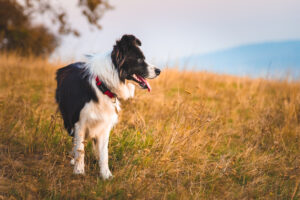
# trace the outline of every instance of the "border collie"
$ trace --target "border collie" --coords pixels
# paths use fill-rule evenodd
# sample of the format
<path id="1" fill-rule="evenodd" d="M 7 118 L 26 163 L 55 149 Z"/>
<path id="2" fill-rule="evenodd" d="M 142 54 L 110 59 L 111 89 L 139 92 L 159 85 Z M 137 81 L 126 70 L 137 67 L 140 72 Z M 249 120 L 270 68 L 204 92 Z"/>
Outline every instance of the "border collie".
<path id="1" fill-rule="evenodd" d="M 160 69 L 146 62 L 145 57 L 139 47 L 141 43 L 139 39 L 132 35 L 124 35 L 113 47 L 112 52 L 106 55 L 91 55 L 87 56 L 88 61 L 74 63 L 62 68 L 58 69 L 56 73 L 57 86 L 56 93 L 56 98 L 64 123 L 66 129 L 73 138 L 74 145 L 73 149 L 74 157 L 71 162 L 74 166 L 74 174 L 84 174 L 84 147 L 85 139 L 91 138 L 93 142 L 93 147 L 96 157 L 99 161 L 100 173 L 103 179 L 107 179 L 112 176 L 108 164 L 108 149 L 109 135 L 112 128 L 117 122 L 120 108 L 119 98 L 125 100 L 133 97 L 135 88 L 134 84 L 129 82 L 128 80 L 138 83 L 141 88 L 146 89 L 150 92 L 151 88 L 146 79 L 152 79 L 156 77 L 160 74 Z"/>

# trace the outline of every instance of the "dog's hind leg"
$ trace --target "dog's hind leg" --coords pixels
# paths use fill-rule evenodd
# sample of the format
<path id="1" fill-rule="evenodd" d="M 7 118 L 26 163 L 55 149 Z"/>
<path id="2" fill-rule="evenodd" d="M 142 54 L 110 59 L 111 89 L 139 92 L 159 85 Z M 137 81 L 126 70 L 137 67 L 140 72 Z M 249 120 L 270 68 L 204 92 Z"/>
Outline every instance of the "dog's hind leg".
<path id="1" fill-rule="evenodd" d="M 74 148 L 74 173 L 77 174 L 84 174 L 84 146 L 85 132 L 85 128 L 86 127 L 82 126 L 79 122 L 75 124 L 75 129 Z"/>

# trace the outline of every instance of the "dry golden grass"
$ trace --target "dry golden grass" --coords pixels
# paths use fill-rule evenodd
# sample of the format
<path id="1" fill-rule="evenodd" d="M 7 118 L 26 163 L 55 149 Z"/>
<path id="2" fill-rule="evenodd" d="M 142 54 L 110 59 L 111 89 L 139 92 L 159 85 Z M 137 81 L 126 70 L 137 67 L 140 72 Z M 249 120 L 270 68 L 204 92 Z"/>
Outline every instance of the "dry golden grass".
<path id="1" fill-rule="evenodd" d="M 299 199 L 300 157 L 300 84 L 256 79 L 256 80 L 198 72 L 179 72 L 175 70 L 165 70 L 158 79 L 151 81 L 153 92 L 149 93 L 144 90 L 138 90 L 135 99 L 122 103 L 122 110 L 118 124 L 111 133 L 109 149 L 110 155 L 110 165 L 114 176 L 113 180 L 105 181 L 98 178 L 99 168 L 91 150 L 91 144 L 87 143 L 86 176 L 73 175 L 69 155 L 72 146 L 71 139 L 63 128 L 61 117 L 58 113 L 54 98 L 55 85 L 54 76 L 55 70 L 63 65 L 51 65 L 45 61 L 32 58 L 22 59 L 15 56 L 0 56 L 0 199 L 85 199 Z"/>

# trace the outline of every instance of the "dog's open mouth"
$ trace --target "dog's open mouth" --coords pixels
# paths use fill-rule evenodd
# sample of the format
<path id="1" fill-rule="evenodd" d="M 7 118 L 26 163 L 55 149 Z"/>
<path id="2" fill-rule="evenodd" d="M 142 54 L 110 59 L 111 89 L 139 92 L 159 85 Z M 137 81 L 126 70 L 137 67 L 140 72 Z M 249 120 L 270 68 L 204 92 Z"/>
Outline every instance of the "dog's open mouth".
<path id="1" fill-rule="evenodd" d="M 136 74 L 134 74 L 130 77 L 132 77 L 132 81 L 133 80 L 139 84 L 141 88 L 146 89 L 148 89 L 149 93 L 151 91 L 151 87 L 149 83 L 148 83 L 146 79 Z"/>

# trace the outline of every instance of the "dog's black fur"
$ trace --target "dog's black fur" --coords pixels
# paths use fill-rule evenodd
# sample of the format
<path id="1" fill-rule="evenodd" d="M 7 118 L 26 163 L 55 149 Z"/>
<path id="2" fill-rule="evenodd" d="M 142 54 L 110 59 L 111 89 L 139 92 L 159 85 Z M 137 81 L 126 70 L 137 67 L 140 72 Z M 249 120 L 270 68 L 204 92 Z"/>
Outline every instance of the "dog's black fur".
<path id="1" fill-rule="evenodd" d="M 91 86 L 89 82 L 89 78 L 85 72 L 85 68 L 84 67 L 85 63 L 81 62 L 77 62 L 69 65 L 58 70 L 56 78 L 57 79 L 56 100 L 58 104 L 64 121 L 64 125 L 70 136 L 74 136 L 73 128 L 75 123 L 79 120 L 79 115 L 81 110 L 87 102 L 92 100 L 96 102 L 99 101 L 94 90 Z"/>

